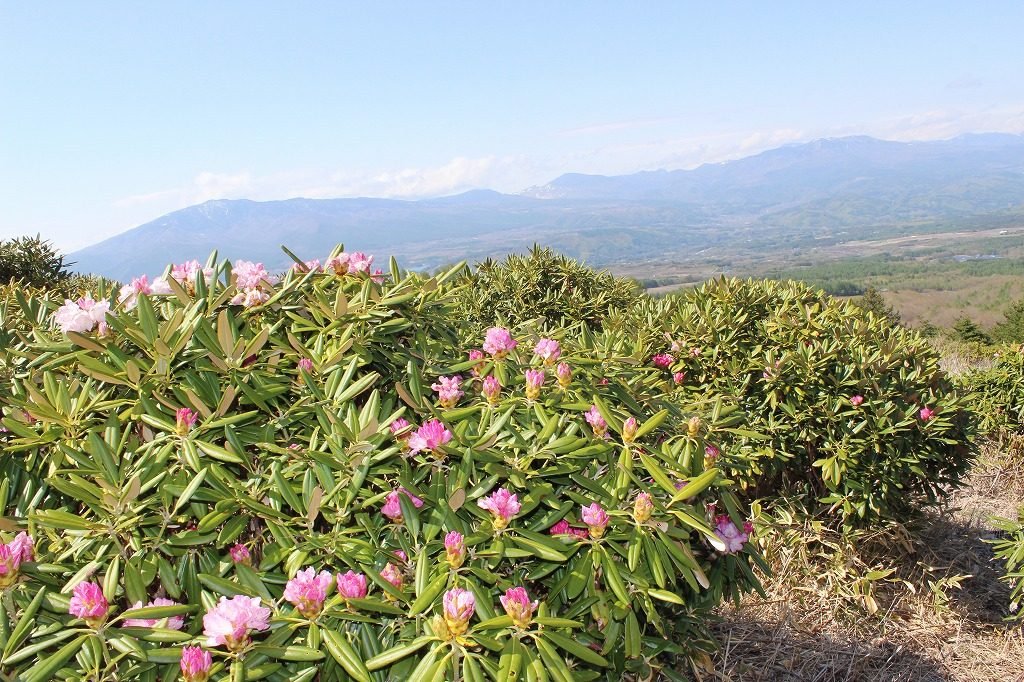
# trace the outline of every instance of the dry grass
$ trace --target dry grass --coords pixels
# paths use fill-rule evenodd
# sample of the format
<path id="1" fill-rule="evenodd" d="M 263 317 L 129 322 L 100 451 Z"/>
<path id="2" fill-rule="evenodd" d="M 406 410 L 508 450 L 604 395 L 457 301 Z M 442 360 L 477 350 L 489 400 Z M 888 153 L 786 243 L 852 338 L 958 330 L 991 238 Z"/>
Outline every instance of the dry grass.
<path id="1" fill-rule="evenodd" d="M 1015 516 L 1017 506 L 1024 504 L 1024 470 L 1013 448 L 988 447 L 966 488 L 952 495 L 945 509 L 931 514 L 911 528 L 898 525 L 849 539 L 777 512 L 763 549 L 776 574 L 765 582 L 767 597 L 749 597 L 738 607 L 723 608 L 718 634 L 723 646 L 715 662 L 714 678 L 739 682 L 866 681 L 934 682 L 946 680 L 962 682 L 1024 682 L 1024 637 L 1020 627 L 1005 623 L 1008 587 L 998 580 L 999 571 L 986 540 L 996 536 L 988 522 L 990 515 Z"/>

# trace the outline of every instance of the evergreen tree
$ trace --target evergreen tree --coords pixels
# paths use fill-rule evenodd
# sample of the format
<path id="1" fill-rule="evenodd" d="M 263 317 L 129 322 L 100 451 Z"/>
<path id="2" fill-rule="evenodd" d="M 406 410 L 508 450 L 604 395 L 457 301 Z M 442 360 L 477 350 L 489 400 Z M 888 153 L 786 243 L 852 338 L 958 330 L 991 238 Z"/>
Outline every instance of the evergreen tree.
<path id="1" fill-rule="evenodd" d="M 976 323 L 964 315 L 957 320 L 952 329 L 951 337 L 956 340 L 966 342 L 988 344 L 992 342 L 991 337 L 979 327 Z"/>
<path id="2" fill-rule="evenodd" d="M 20 237 L 0 241 L 0 284 L 5 284 L 13 280 L 25 285 L 48 288 L 55 287 L 65 282 L 70 276 L 63 255 L 48 241 L 37 235 L 36 237 Z"/>
<path id="3" fill-rule="evenodd" d="M 888 304 L 880 292 L 872 286 L 869 286 L 861 297 L 856 300 L 857 305 L 865 311 L 875 314 L 877 316 L 886 318 L 893 324 L 901 324 L 901 316 L 895 309 Z"/>
<path id="4" fill-rule="evenodd" d="M 993 330 L 993 336 L 996 341 L 1003 343 L 1024 343 L 1024 298 L 1011 305 L 1004 313 L 1004 320 L 996 324 Z"/>

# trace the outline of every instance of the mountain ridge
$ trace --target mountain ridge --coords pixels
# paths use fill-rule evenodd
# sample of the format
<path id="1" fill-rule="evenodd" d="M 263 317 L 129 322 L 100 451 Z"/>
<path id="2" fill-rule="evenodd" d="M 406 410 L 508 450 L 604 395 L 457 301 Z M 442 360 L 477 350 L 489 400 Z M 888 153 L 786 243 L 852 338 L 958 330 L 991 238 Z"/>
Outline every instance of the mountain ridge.
<path id="1" fill-rule="evenodd" d="M 535 241 L 549 242 L 596 265 L 609 265 L 631 254 L 634 258 L 667 257 L 721 243 L 727 238 L 758 240 L 766 236 L 893 225 L 916 221 L 947 220 L 1024 210 L 1024 135 L 985 133 L 927 142 L 895 142 L 864 136 L 829 138 L 779 147 L 743 158 L 681 170 L 649 170 L 618 176 L 566 173 L 543 185 L 508 194 L 480 188 L 454 195 L 415 200 L 365 197 L 325 199 L 296 198 L 271 201 L 217 199 L 180 209 L 69 255 L 78 269 L 123 280 L 139 274 L 161 272 L 167 263 L 203 257 L 216 248 L 222 256 L 265 261 L 269 267 L 284 268 L 290 263 L 279 247 L 283 243 L 305 257 L 322 257 L 335 244 L 344 243 L 351 249 L 393 253 L 408 260 L 409 267 L 428 268 L 463 258 L 479 258 L 525 248 Z"/>

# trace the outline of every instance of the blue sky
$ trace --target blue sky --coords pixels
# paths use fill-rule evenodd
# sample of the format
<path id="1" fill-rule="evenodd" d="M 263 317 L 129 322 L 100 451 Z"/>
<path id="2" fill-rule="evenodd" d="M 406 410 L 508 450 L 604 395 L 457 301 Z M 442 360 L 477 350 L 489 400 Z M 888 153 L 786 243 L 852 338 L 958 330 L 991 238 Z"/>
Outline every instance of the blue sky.
<path id="1" fill-rule="evenodd" d="M 864 133 L 890 139 L 938 139 L 969 131 L 1024 132 L 1024 2 L 913 3 L 463 2 L 61 2 L 0 0 L 0 236 L 40 232 L 65 249 L 78 248 L 185 206 L 211 199 L 358 196 L 418 197 L 453 193 L 480 186 L 513 192 L 569 171 L 614 174 L 657 168 L 688 168 L 817 137 Z"/>

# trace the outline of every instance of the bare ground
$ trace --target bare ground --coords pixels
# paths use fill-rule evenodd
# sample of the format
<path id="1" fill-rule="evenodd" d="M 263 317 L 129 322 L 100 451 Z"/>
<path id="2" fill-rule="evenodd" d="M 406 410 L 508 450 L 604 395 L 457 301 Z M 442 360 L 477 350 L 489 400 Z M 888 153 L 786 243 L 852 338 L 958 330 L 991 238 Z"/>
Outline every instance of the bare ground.
<path id="1" fill-rule="evenodd" d="M 897 526 L 850 540 L 816 527 L 783 519 L 764 539 L 764 551 L 776 574 L 764 582 L 768 598 L 749 596 L 737 607 L 723 608 L 717 634 L 723 646 L 705 678 L 743 682 L 831 682 L 835 681 L 890 682 L 1024 682 L 1024 637 L 1020 626 L 1006 623 L 1009 588 L 999 580 L 999 568 L 986 541 L 997 536 L 988 519 L 993 515 L 1014 517 L 1018 506 L 1024 505 L 1024 471 L 1019 453 L 1007 454 L 1007 448 L 988 447 L 965 488 L 952 495 L 944 509 L 930 514 L 912 528 Z"/>

